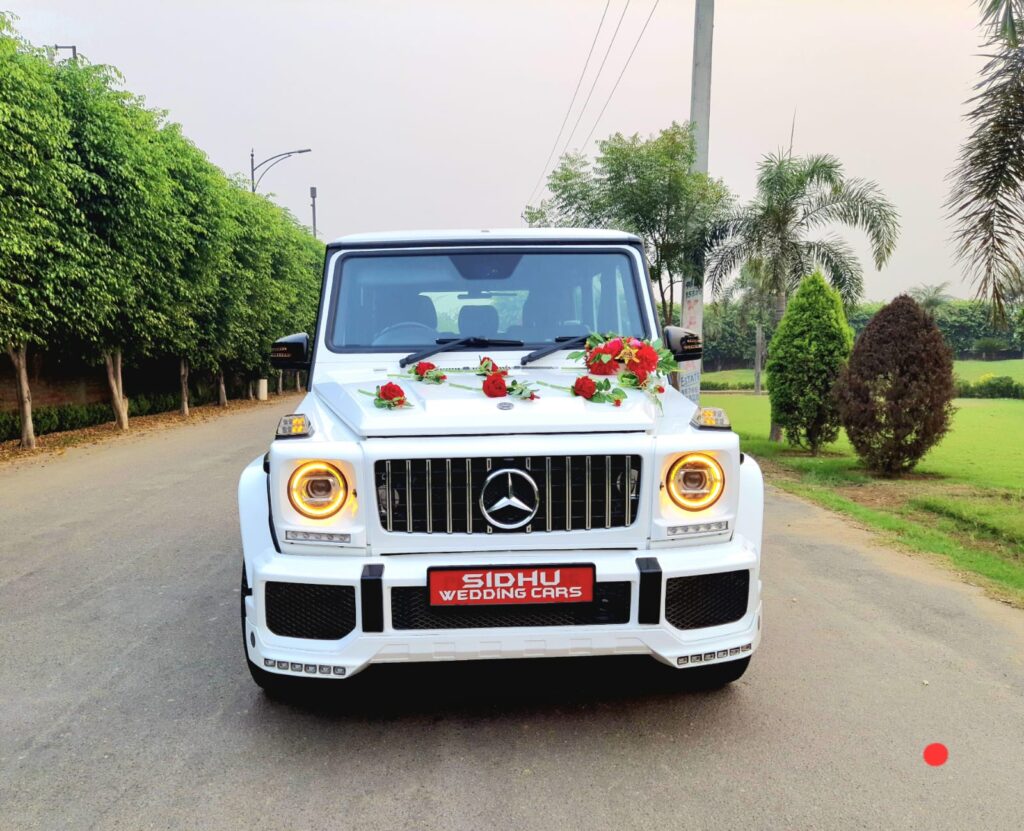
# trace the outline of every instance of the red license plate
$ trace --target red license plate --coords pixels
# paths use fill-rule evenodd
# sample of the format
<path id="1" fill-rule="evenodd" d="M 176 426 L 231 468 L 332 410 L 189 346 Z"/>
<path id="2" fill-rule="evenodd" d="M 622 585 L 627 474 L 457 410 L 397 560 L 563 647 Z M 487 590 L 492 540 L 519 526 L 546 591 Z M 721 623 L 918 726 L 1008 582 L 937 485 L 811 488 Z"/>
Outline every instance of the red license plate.
<path id="1" fill-rule="evenodd" d="M 592 602 L 595 573 L 594 565 L 542 566 L 465 568 L 435 568 L 427 570 L 431 606 L 501 605 L 586 602 Z"/>

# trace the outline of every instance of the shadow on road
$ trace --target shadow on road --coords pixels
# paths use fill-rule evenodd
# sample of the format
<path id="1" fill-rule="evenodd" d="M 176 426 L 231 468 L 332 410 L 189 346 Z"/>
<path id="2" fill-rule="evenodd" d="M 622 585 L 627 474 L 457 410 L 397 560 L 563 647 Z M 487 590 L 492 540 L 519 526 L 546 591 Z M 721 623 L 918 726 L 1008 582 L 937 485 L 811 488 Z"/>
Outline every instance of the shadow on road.
<path id="1" fill-rule="evenodd" d="M 731 696 L 736 686 L 714 691 L 702 691 L 688 688 L 686 671 L 678 673 L 647 658 L 630 656 L 576 659 L 478 661 L 374 666 L 347 681 L 307 681 L 297 687 L 294 695 L 275 705 L 328 717 L 366 719 L 435 716 L 483 717 L 574 710 L 589 710 L 601 707 L 663 703 L 677 706 L 685 699 L 697 708 Z"/>

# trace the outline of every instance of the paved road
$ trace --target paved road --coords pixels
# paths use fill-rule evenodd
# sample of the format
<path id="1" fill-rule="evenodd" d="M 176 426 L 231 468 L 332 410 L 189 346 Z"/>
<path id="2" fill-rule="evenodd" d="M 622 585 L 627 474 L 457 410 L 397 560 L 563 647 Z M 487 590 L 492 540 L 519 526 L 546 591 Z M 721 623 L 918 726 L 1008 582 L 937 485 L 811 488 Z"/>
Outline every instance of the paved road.
<path id="1" fill-rule="evenodd" d="M 723 692 L 685 695 L 665 689 L 645 659 L 383 667 L 353 678 L 346 707 L 275 705 L 252 686 L 242 661 L 237 617 L 239 556 L 234 499 L 237 472 L 261 452 L 283 405 L 269 405 L 209 422 L 73 451 L 44 463 L 0 470 L 0 829 L 119 828 L 588 829 L 715 828 L 1020 829 L 1024 775 L 1024 614 L 999 605 L 920 560 L 872 547 L 867 535 L 816 509 L 774 492 L 769 496 L 765 566 L 767 637 L 744 680 Z M 944 768 L 929 768 L 920 758 L 924 745 L 945 742 L 952 752 Z"/>

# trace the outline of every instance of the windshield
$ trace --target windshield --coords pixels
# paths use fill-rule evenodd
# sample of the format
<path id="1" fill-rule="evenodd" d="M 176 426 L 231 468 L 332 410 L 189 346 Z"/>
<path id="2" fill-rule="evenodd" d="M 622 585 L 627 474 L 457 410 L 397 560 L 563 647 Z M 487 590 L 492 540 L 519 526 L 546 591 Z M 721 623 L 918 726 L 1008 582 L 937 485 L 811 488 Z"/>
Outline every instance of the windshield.
<path id="1" fill-rule="evenodd" d="M 475 252 L 461 253 L 397 253 L 351 254 L 340 257 L 328 322 L 327 345 L 334 351 L 403 351 L 434 345 L 439 339 L 474 337 L 517 341 L 530 348 L 553 343 L 555 338 L 599 332 L 614 332 L 642 337 L 649 337 L 640 305 L 639 285 L 632 256 L 620 251 L 508 252 Z"/>

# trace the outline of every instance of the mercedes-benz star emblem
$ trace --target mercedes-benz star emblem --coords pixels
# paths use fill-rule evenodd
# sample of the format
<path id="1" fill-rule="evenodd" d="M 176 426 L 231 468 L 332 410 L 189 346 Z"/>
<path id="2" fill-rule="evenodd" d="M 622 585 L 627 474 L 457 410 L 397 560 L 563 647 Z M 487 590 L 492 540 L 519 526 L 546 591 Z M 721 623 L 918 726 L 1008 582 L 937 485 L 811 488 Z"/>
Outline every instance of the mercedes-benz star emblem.
<path id="1" fill-rule="evenodd" d="M 485 481 L 480 493 L 479 506 L 485 518 L 495 527 L 507 530 L 512 530 L 525 526 L 532 520 L 539 510 L 539 492 L 536 483 L 529 474 L 521 470 L 509 468 L 504 468 L 492 472 Z"/>

